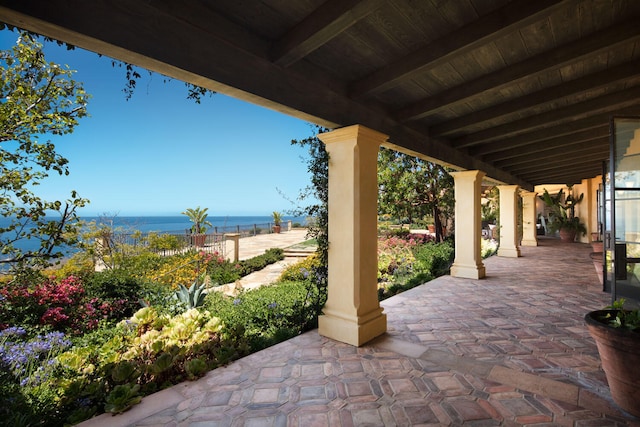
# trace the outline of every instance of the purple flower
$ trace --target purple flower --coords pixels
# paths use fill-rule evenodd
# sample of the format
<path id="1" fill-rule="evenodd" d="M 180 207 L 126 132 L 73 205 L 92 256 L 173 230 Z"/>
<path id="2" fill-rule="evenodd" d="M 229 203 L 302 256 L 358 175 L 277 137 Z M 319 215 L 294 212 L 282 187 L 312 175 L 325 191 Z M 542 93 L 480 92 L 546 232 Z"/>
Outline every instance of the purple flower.
<path id="1" fill-rule="evenodd" d="M 270 309 L 275 309 L 277 307 L 277 303 L 275 302 L 273 302 L 269 304 L 268 307 Z"/>
<path id="2" fill-rule="evenodd" d="M 241 304 L 242 300 L 238 298 L 237 298 L 233 300 L 233 304 L 237 306 L 237 305 Z"/>
<path id="3" fill-rule="evenodd" d="M 20 336 L 25 335 L 26 331 L 23 327 L 13 326 L 0 331 L 0 337 L 16 336 Z"/>

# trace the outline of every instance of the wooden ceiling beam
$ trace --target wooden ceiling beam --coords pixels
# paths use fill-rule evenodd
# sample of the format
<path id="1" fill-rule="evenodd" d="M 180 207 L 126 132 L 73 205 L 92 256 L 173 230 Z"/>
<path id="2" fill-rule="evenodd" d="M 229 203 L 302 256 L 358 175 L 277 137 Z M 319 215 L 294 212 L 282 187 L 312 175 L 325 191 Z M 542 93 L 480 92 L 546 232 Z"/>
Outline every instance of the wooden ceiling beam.
<path id="1" fill-rule="evenodd" d="M 547 139 L 543 141 L 535 141 L 531 143 L 522 145 L 518 144 L 509 145 L 509 140 L 500 142 L 502 149 L 491 147 L 495 144 L 489 144 L 487 149 L 491 149 L 491 153 L 483 154 L 482 157 L 487 160 L 492 160 L 494 164 L 517 157 L 524 156 L 535 156 L 548 150 L 561 147 L 572 147 L 572 149 L 580 148 L 574 146 L 592 141 L 596 139 L 605 140 L 609 139 L 609 125 L 607 124 L 601 126 Z"/>
<path id="2" fill-rule="evenodd" d="M 282 37 L 274 43 L 270 51 L 270 57 L 275 64 L 287 67 L 298 61 L 339 35 L 356 23 L 385 4 L 387 0 L 328 0 L 313 12 L 292 28 Z"/>
<path id="3" fill-rule="evenodd" d="M 402 122 L 421 119 L 477 95 L 490 90 L 498 90 L 523 79 L 536 77 L 545 72 L 562 67 L 611 49 L 621 44 L 634 40 L 640 39 L 640 27 L 637 23 L 637 19 L 632 19 L 627 22 L 614 25 L 604 30 L 593 33 L 582 38 L 546 52 L 528 58 L 521 62 L 478 78 L 459 86 L 446 90 L 431 97 L 423 99 L 397 111 L 395 115 L 398 120 Z"/>
<path id="4" fill-rule="evenodd" d="M 589 164 L 585 164 L 575 167 L 559 169 L 552 171 L 546 171 L 541 173 L 521 174 L 521 178 L 533 183 L 534 185 L 547 184 L 565 184 L 567 185 L 580 183 L 584 178 L 592 178 L 601 174 L 602 172 L 602 162 L 594 161 Z"/>
<path id="5" fill-rule="evenodd" d="M 609 152 L 606 148 L 599 147 L 591 150 L 580 150 L 573 153 L 569 156 L 559 157 L 547 159 L 543 162 L 539 162 L 534 164 L 516 166 L 509 168 L 516 174 L 523 174 L 538 171 L 544 171 L 560 169 L 579 163 L 591 162 L 596 160 L 603 161 L 608 158 Z"/>
<path id="6" fill-rule="evenodd" d="M 454 32 L 434 41 L 412 53 L 358 81 L 351 85 L 350 96 L 356 99 L 382 92 L 398 84 L 402 81 L 418 73 L 422 73 L 448 62 L 455 57 L 469 52 L 482 45 L 490 43 L 510 32 L 516 31 L 548 16 L 565 2 L 556 0 L 540 0 L 533 2 L 529 0 L 517 0 L 500 9 L 496 10 L 461 28 Z"/>
<path id="7" fill-rule="evenodd" d="M 542 129 L 515 137 L 493 141 L 488 144 L 472 147 L 467 150 L 468 154 L 474 157 L 486 157 L 496 152 L 499 159 L 508 150 L 509 150 L 537 143 L 542 146 L 550 142 L 562 144 L 561 138 L 568 137 L 577 133 L 593 130 L 594 134 L 601 132 L 604 127 L 608 130 L 610 118 L 612 114 L 624 116 L 640 116 L 640 106 L 620 109 L 609 113 L 605 113 L 578 120 L 568 122 Z"/>
<path id="8" fill-rule="evenodd" d="M 602 151 L 609 151 L 609 138 L 608 137 L 597 137 L 590 140 L 585 140 L 570 144 L 554 145 L 545 146 L 534 151 L 521 151 L 520 155 L 493 162 L 494 165 L 501 168 L 511 168 L 520 165 L 536 163 L 563 156 L 570 156 L 579 151 L 583 151 L 599 149 Z"/>
<path id="9" fill-rule="evenodd" d="M 640 68 L 640 59 L 611 68 L 564 83 L 559 84 L 519 98 L 464 116 L 453 119 L 430 127 L 430 134 L 434 136 L 444 136 L 474 126 L 528 109 L 558 101 L 564 98 L 596 91 L 609 85 L 628 80 L 638 76 Z"/>
<path id="10" fill-rule="evenodd" d="M 614 111 L 623 108 L 640 104 L 640 85 L 571 105 L 549 111 L 502 125 L 496 126 L 451 140 L 451 145 L 455 148 L 467 148 L 493 140 L 507 138 L 511 136 L 515 136 L 565 122 L 569 122 L 590 117 L 601 113 Z"/>

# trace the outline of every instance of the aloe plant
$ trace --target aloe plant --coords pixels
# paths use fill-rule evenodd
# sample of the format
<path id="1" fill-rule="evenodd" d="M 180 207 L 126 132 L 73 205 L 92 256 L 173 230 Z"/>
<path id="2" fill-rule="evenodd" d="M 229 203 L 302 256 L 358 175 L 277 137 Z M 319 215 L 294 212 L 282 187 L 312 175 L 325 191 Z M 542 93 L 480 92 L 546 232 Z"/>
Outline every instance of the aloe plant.
<path id="1" fill-rule="evenodd" d="M 196 281 L 188 288 L 181 284 L 179 286 L 179 290 L 175 294 L 177 299 L 181 302 L 186 305 L 187 309 L 197 308 L 203 304 L 206 294 L 204 293 L 205 287 L 204 283 L 200 284 Z"/>

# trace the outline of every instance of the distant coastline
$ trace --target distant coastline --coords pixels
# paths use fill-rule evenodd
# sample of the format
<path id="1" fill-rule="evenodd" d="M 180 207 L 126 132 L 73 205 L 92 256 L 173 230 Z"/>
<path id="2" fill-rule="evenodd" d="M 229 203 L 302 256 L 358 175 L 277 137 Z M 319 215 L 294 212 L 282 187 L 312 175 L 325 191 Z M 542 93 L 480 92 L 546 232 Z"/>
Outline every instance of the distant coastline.
<path id="1" fill-rule="evenodd" d="M 106 217 L 84 216 L 80 218 L 87 222 L 113 221 L 112 227 L 127 230 L 138 230 L 142 232 L 177 233 L 183 233 L 190 228 L 192 224 L 186 216 L 182 215 L 175 215 L 171 216 L 126 216 Z M 216 226 L 222 232 L 237 226 L 249 226 L 253 225 L 264 226 L 273 222 L 272 216 L 210 216 L 207 218 L 215 230 Z M 306 218 L 302 217 L 283 216 L 285 222 L 290 220 L 295 223 L 306 224 Z"/>
<path id="2" fill-rule="evenodd" d="M 185 215 L 175 215 L 171 216 L 83 216 L 79 218 L 83 221 L 90 222 L 94 221 L 106 223 L 117 231 L 124 233 L 138 231 L 145 233 L 151 232 L 175 234 L 187 233 L 192 224 Z M 219 233 L 232 232 L 238 227 L 245 229 L 255 226 L 263 229 L 272 224 L 273 220 L 270 216 L 211 216 L 207 218 L 211 223 L 213 227 L 206 232 L 211 233 L 216 232 L 216 226 Z M 31 240 L 21 240 L 14 245 L 24 251 L 38 249 L 38 242 Z M 284 216 L 283 220 L 306 225 L 306 218 L 300 217 Z M 0 217 L 0 227 L 8 225 L 10 220 L 6 218 Z"/>

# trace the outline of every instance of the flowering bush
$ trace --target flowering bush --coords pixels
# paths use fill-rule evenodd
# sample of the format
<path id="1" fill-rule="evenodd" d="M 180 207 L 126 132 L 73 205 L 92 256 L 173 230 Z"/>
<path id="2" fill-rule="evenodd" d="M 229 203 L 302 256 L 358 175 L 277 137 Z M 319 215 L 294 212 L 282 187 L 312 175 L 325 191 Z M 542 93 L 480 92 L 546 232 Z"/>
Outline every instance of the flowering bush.
<path id="1" fill-rule="evenodd" d="M 320 266 L 320 259 L 316 253 L 315 253 L 299 261 L 286 267 L 282 272 L 278 280 L 279 282 L 284 281 L 304 281 L 308 279 L 310 273 Z"/>
<path id="2" fill-rule="evenodd" d="M 412 252 L 415 248 L 433 240 L 432 236 L 424 234 L 407 234 L 401 235 L 392 235 L 389 237 L 380 237 L 378 240 L 378 282 L 393 282 L 399 277 L 403 277 L 410 276 L 413 271 L 413 264 L 416 260 Z"/>
<path id="3" fill-rule="evenodd" d="M 157 282 L 169 287 L 174 290 L 178 288 L 179 284 L 192 283 L 207 269 L 208 265 L 213 260 L 217 260 L 214 262 L 225 262 L 218 254 L 209 254 L 202 252 L 192 252 L 184 254 L 171 256 L 167 260 L 158 270 L 150 272 L 152 276 L 146 278 L 152 281 Z"/>
<path id="4" fill-rule="evenodd" d="M 23 327 L 10 327 L 0 332 L 0 363 L 19 383 L 21 387 L 29 386 L 36 386 L 47 380 L 53 372 L 56 362 L 54 356 L 71 346 L 71 341 L 65 338 L 63 332 L 51 332 L 44 335 L 39 335 L 31 340 L 23 341 L 26 331 Z"/>
<path id="5" fill-rule="evenodd" d="M 57 281 L 54 276 L 32 286 L 19 282 L 4 285 L 0 290 L 0 298 L 3 303 L 0 307 L 0 329 L 12 325 L 35 326 L 48 326 L 57 331 L 69 332 L 76 335 L 96 328 L 101 320 L 119 318 L 124 312 L 129 303 L 126 299 L 104 299 L 87 295 L 85 287 L 81 280 L 73 275 Z"/>
<path id="6" fill-rule="evenodd" d="M 379 298 L 383 299 L 426 282 L 434 278 L 447 273 L 454 256 L 453 247 L 448 243 L 435 243 L 432 236 L 420 234 L 402 233 L 404 234 L 388 234 L 380 237 L 378 241 L 378 290 Z"/>

